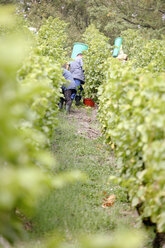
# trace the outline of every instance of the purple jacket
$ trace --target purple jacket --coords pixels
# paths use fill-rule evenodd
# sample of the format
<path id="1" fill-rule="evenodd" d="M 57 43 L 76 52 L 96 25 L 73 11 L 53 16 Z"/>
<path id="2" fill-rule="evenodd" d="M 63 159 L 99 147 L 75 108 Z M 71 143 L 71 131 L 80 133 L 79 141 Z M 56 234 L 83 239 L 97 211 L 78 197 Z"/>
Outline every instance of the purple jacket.
<path id="1" fill-rule="evenodd" d="M 77 90 L 77 87 L 71 73 L 69 73 L 71 72 L 65 69 L 63 71 L 63 75 L 66 80 L 67 81 L 63 84 L 62 89 L 65 90 L 72 89 Z"/>

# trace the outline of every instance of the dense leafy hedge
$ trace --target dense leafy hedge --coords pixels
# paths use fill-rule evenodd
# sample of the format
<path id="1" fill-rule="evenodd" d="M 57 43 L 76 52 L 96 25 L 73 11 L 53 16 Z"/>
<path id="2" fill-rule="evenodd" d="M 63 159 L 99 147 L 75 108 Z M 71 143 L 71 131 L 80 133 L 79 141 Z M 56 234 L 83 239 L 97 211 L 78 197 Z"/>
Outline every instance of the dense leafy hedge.
<path id="1" fill-rule="evenodd" d="M 165 232 L 165 210 L 164 206 L 165 200 L 164 194 L 165 188 L 165 169 L 164 165 L 165 159 L 165 110 L 164 106 L 165 102 L 165 76 L 161 49 L 159 47 L 160 43 L 164 44 L 163 41 L 148 41 L 139 53 L 143 53 L 144 59 L 141 58 L 141 63 L 137 63 L 138 53 L 133 55 L 134 60 L 124 63 L 112 58 L 108 59 L 108 71 L 106 75 L 106 81 L 99 89 L 100 100 L 99 111 L 99 118 L 102 124 L 102 129 L 108 142 L 115 151 L 120 177 L 119 182 L 128 188 L 129 195 L 133 206 L 141 207 L 139 210 L 143 219 L 149 217 L 153 223 L 156 223 L 158 232 Z M 140 46 L 136 40 L 135 47 Z M 131 40 L 132 44 L 135 42 Z"/>
<path id="2" fill-rule="evenodd" d="M 53 164 L 53 162 L 50 154 L 44 150 L 46 137 L 36 129 L 32 129 L 32 123 L 35 119 L 34 113 L 28 103 L 30 102 L 42 92 L 42 87 L 38 85 L 37 87 L 21 87 L 16 77 L 17 71 L 21 65 L 25 56 L 27 56 L 29 49 L 28 42 L 30 35 L 25 36 L 17 32 L 10 33 L 10 25 L 8 31 L 0 37 L 0 79 L 1 83 L 0 90 L 0 131 L 0 185 L 0 234 L 4 237 L 11 241 L 17 238 L 18 234 L 21 229 L 21 227 L 15 214 L 15 209 L 18 207 L 25 210 L 32 207 L 36 201 L 36 197 L 50 185 L 50 179 L 44 174 L 42 172 L 37 165 L 44 168 Z M 12 19 L 12 21 L 18 23 L 15 19 L 8 15 L 6 19 Z"/>
<path id="3" fill-rule="evenodd" d="M 132 60 L 133 64 L 134 67 L 138 67 L 143 68 L 147 70 L 149 70 L 153 72 L 160 72 L 164 71 L 165 73 L 165 61 L 164 57 L 165 51 L 165 36 L 162 36 L 162 40 L 157 40 L 155 39 L 149 40 L 145 38 L 140 35 L 140 31 L 129 30 L 122 32 L 123 42 L 123 48 L 125 53 L 128 54 L 129 59 Z"/>
<path id="4" fill-rule="evenodd" d="M 31 107 L 36 114 L 36 117 L 34 123 L 34 127 L 43 132 L 46 133 L 47 138 L 50 138 L 56 124 L 56 116 L 58 109 L 58 102 L 60 95 L 60 85 L 64 80 L 62 75 L 61 66 L 65 61 L 66 52 L 64 48 L 67 39 L 65 30 L 67 25 L 62 21 L 55 19 L 49 18 L 41 28 L 35 38 L 35 43 L 32 49 L 30 54 L 19 71 L 18 77 L 22 85 L 25 87 L 43 86 L 43 90 L 38 96 L 33 99 L 31 103 Z"/>
<path id="5" fill-rule="evenodd" d="M 58 18 L 53 19 L 52 17 L 49 17 L 44 23 L 39 30 L 38 34 L 37 35 L 37 45 L 36 49 L 37 51 L 40 55 L 49 56 L 49 58 L 52 58 L 53 62 L 57 62 L 62 64 L 67 58 L 66 59 L 67 53 L 67 39 L 68 41 L 67 32 L 67 28 L 68 24 Z"/>
<path id="6" fill-rule="evenodd" d="M 0 39 L 0 81 L 1 83 L 0 90 L 0 171 L 0 236 L 12 242 L 17 239 L 20 233 L 23 229 L 20 220 L 16 215 L 21 211 L 25 214 L 34 207 L 40 194 L 42 194 L 50 187 L 62 186 L 67 181 L 71 182 L 73 180 L 79 178 L 79 173 L 70 173 L 66 176 L 62 175 L 51 176 L 49 172 L 51 167 L 55 165 L 55 160 L 46 148 L 50 143 L 50 139 L 56 123 L 56 119 L 57 107 L 60 94 L 60 87 L 62 79 L 61 63 L 64 62 L 65 51 L 62 47 L 66 41 L 66 37 L 63 30 L 66 26 L 63 21 L 49 19 L 34 38 L 26 26 L 22 25 L 23 21 L 13 15 L 8 14 L 8 9 L 2 8 L 5 19 L 1 18 L 0 28 L 1 32 Z"/>
<path id="7" fill-rule="evenodd" d="M 98 94 L 97 96 L 98 88 L 102 83 L 104 79 L 104 69 L 105 65 L 104 63 L 109 56 L 111 55 L 110 45 L 108 42 L 109 39 L 97 30 L 94 25 L 90 25 L 86 30 L 83 36 L 84 37 L 84 41 L 89 47 L 86 53 L 85 54 L 84 58 L 85 80 L 86 82 L 84 86 L 85 96 L 94 99 L 96 102 L 98 99 Z"/>

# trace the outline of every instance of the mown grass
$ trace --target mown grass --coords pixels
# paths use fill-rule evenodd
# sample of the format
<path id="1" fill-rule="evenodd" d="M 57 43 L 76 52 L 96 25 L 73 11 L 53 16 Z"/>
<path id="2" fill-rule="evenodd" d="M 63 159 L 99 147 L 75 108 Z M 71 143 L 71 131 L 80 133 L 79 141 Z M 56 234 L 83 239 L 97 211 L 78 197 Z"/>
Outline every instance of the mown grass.
<path id="1" fill-rule="evenodd" d="M 57 166 L 53 171 L 54 174 L 64 171 L 71 171 L 75 169 L 85 173 L 88 177 L 87 182 L 79 182 L 60 189 L 49 192 L 40 202 L 37 208 L 35 215 L 32 220 L 34 230 L 31 235 L 31 238 L 37 239 L 45 236 L 55 230 L 63 234 L 67 240 L 74 240 L 80 234 L 91 234 L 99 232 L 104 233 L 111 233 L 115 230 L 124 226 L 135 228 L 136 223 L 135 222 L 136 218 L 133 215 L 127 200 L 126 194 L 123 189 L 118 186 L 108 182 L 108 177 L 116 172 L 116 168 L 112 152 L 108 150 L 106 145 L 103 145 L 103 138 L 99 137 L 95 140 L 87 138 L 77 134 L 76 130 L 79 123 L 76 119 L 68 120 L 67 116 L 62 113 L 59 116 L 59 124 L 55 131 L 52 148 L 57 160 Z M 114 205 L 106 209 L 102 208 L 103 199 L 106 195 L 110 195 L 115 193 L 116 201 Z M 91 115 L 89 111 L 87 115 Z"/>

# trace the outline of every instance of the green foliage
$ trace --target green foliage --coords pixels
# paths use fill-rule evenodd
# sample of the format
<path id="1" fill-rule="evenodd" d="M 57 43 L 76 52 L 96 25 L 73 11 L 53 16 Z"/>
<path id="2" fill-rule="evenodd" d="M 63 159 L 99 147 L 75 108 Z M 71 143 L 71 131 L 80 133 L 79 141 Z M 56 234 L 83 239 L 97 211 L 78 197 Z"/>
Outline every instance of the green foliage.
<path id="1" fill-rule="evenodd" d="M 66 33 L 66 29 L 68 25 L 63 21 L 57 18 L 53 19 L 52 17 L 49 17 L 47 21 L 46 19 L 43 24 L 39 30 L 37 39 L 38 53 L 41 55 L 48 56 L 52 58 L 53 60 L 54 61 L 63 63 L 66 58 L 67 37 Z"/>
<path id="2" fill-rule="evenodd" d="M 45 142 L 45 136 L 41 133 L 31 128 L 31 124 L 34 118 L 32 110 L 28 107 L 28 103 L 36 94 L 40 94 L 41 90 L 41 86 L 35 90 L 32 88 L 25 89 L 21 87 L 16 79 L 16 73 L 28 51 L 28 43 L 25 37 L 16 32 L 12 34 L 9 32 L 0 37 L 0 51 L 1 55 L 0 60 L 0 79 L 1 83 L 0 90 L 0 102 L 1 106 L 0 111 L 0 165 L 0 192 L 0 231 L 1 235 L 11 241 L 17 238 L 18 234 L 21 230 L 18 219 L 15 214 L 15 210 L 17 207 L 26 211 L 27 208 L 31 208 L 36 202 L 36 197 L 42 193 L 51 183 L 50 178 L 47 177 L 37 165 L 43 168 L 52 165 L 53 161 L 51 155 L 44 150 Z M 11 19 L 10 14 L 9 17 Z"/>
<path id="3" fill-rule="evenodd" d="M 145 33 L 151 38 L 161 38 L 161 34 L 165 32 L 163 16 L 165 8 L 164 2 L 160 0 L 155 1 L 153 0 L 139 0 L 138 2 L 135 0 L 125 0 L 121 2 L 120 0 L 92 0 L 89 2 L 88 0 L 88 6 L 87 10 L 89 17 L 90 23 L 95 24 L 97 28 L 103 32 L 106 36 L 111 37 L 112 40 L 120 35 L 122 31 L 129 29 L 139 30 Z"/>
<path id="4" fill-rule="evenodd" d="M 102 128 L 108 142 L 115 151 L 117 159 L 121 178 L 118 180 L 128 188 L 129 195 L 133 206 L 141 205 L 140 211 L 142 219 L 149 217 L 153 223 L 155 223 L 159 232 L 165 232 L 164 211 L 164 199 L 163 195 L 165 182 L 164 177 L 164 159 L 163 155 L 165 151 L 164 147 L 165 133 L 164 126 L 165 122 L 164 99 L 165 90 L 164 85 L 164 80 L 165 76 L 164 71 L 165 66 L 164 55 L 164 40 L 148 40 L 141 37 L 139 31 L 129 31 L 124 32 L 124 48 L 127 52 L 131 62 L 122 63 L 115 59 L 109 59 L 108 64 L 109 69 L 106 78 L 106 82 L 99 88 L 100 100 L 99 118 L 102 124 Z"/>
<path id="5" fill-rule="evenodd" d="M 104 80 L 104 73 L 105 67 L 104 63 L 111 53 L 110 49 L 111 47 L 108 42 L 109 39 L 102 34 L 96 29 L 94 25 L 90 25 L 86 30 L 83 36 L 84 38 L 85 43 L 88 44 L 89 47 L 86 53 L 85 53 L 83 61 L 84 61 L 85 79 L 86 82 L 84 86 L 85 96 L 94 99 L 96 102 L 98 98 L 97 94 L 98 88 L 103 82 Z"/>
<path id="6" fill-rule="evenodd" d="M 66 40 L 67 39 L 65 30 L 67 25 L 62 21 L 55 19 L 49 18 L 41 28 L 35 38 L 36 41 L 29 56 L 24 63 L 22 67 L 19 71 L 19 78 L 21 83 L 25 88 L 29 87 L 33 87 L 42 86 L 43 88 L 41 94 L 37 96 L 32 100 L 30 104 L 32 109 L 36 112 L 36 117 L 33 123 L 36 129 L 46 133 L 47 138 L 51 138 L 53 132 L 57 121 L 56 116 L 58 109 L 58 103 L 60 95 L 60 87 L 64 79 L 62 75 L 61 64 L 65 63 L 65 57 L 66 53 L 64 48 Z M 50 143 L 49 139 L 47 143 Z"/>
<path id="7" fill-rule="evenodd" d="M 142 35 L 140 31 L 127 30 L 122 33 L 123 41 L 123 48 L 125 53 L 128 54 L 128 58 L 132 60 L 133 60 L 133 66 L 137 67 L 141 67 L 148 71 L 160 72 L 165 71 L 165 62 L 164 58 L 165 50 L 165 38 L 161 40 L 159 40 L 153 39 L 149 40 L 143 35 L 145 34 Z"/>
<path id="8" fill-rule="evenodd" d="M 91 24 L 93 24 L 102 32 L 107 36 L 111 38 L 113 44 L 114 39 L 120 35 L 123 30 L 131 29 L 140 30 L 146 34 L 151 38 L 161 38 L 161 34 L 165 33 L 164 24 L 164 20 L 165 6 L 164 0 L 139 0 L 138 2 L 135 0 L 123 0 L 122 2 L 119 0 L 73 0 L 67 0 L 63 1 L 55 0 L 41 0 L 43 1 L 23 0 L 20 4 L 21 13 L 23 9 L 26 16 L 32 25 L 38 28 L 43 24 L 44 18 L 55 17 L 59 17 L 65 21 L 70 23 L 69 29 L 70 31 L 69 40 L 70 44 L 76 41 L 81 42 L 82 34 L 87 27 Z"/>
<path id="9" fill-rule="evenodd" d="M 22 1 L 19 1 L 17 4 L 21 13 L 23 11 L 30 24 L 38 29 L 44 24 L 45 19 L 49 19 L 47 18 L 52 17 L 54 18 L 57 17 L 57 13 L 56 8 L 54 5 L 54 1 L 44 0 L 45 1 L 41 1 L 35 0 L 37 1 L 30 0 L 26 0 Z"/>
<path id="10" fill-rule="evenodd" d="M 36 205 L 39 196 L 47 191 L 51 187 L 57 188 L 73 181 L 77 180 L 81 177 L 81 173 L 77 172 L 53 176 L 50 175 L 51 168 L 55 166 L 55 160 L 46 148 L 50 143 L 50 138 L 54 129 L 56 122 L 57 105 L 60 94 L 60 86 L 63 79 L 62 72 L 60 64 L 63 60 L 65 53 L 62 49 L 61 44 L 65 38 L 63 30 L 63 23 L 58 23 L 58 28 L 54 30 L 59 38 L 55 40 L 55 36 L 50 28 L 51 36 L 48 35 L 47 30 L 44 26 L 35 38 L 26 27 L 22 26 L 23 22 L 6 11 L 5 7 L 0 12 L 4 13 L 5 18 L 0 23 L 0 28 L 2 31 L 0 37 L 0 102 L 0 165 L 0 235 L 11 242 L 15 241 L 23 231 L 21 220 L 17 215 L 20 211 L 26 215 Z M 48 38 L 47 43 L 44 42 L 44 31 Z M 55 22 L 50 19 L 47 24 L 51 22 L 56 26 Z M 50 49 L 51 53 L 47 53 Z"/>
<path id="11" fill-rule="evenodd" d="M 115 232 L 110 235 L 105 234 L 105 235 L 101 234 L 89 235 L 78 237 L 78 242 L 77 240 L 75 245 L 72 240 L 69 242 L 64 242 L 62 236 L 56 233 L 54 234 L 52 239 L 52 237 L 48 237 L 44 240 L 38 244 L 33 243 L 35 242 L 29 242 L 28 246 L 23 246 L 25 248 L 43 248 L 47 247 L 48 248 L 78 248 L 76 247 L 83 248 L 133 248 L 131 247 L 138 248 L 143 248 L 145 244 L 145 237 L 144 233 L 138 231 L 126 230 L 120 230 Z M 22 248 L 22 246 L 18 247 Z"/>
<path id="12" fill-rule="evenodd" d="M 138 248 L 142 248 L 144 244 L 144 236 L 142 233 L 135 231 L 121 231 L 121 230 L 115 233 L 114 233 L 113 237 L 106 236 L 102 235 L 98 235 L 84 238 L 80 244 L 80 248 L 133 248 L 131 247 Z"/>
<path id="13" fill-rule="evenodd" d="M 140 210 L 142 218 L 150 217 L 153 223 L 156 223 L 158 232 L 165 232 L 164 211 L 164 199 L 163 195 L 165 182 L 164 177 L 164 159 L 165 145 L 164 147 L 165 133 L 164 127 L 165 121 L 164 99 L 165 91 L 164 82 L 165 74 L 154 72 L 160 70 L 164 71 L 164 68 L 152 67 L 153 61 L 149 62 L 152 55 L 148 54 L 148 62 L 146 63 L 147 58 L 144 56 L 144 68 L 132 69 L 135 65 L 136 59 L 132 62 L 122 63 L 115 59 L 108 59 L 109 69 L 107 75 L 105 84 L 99 88 L 100 100 L 99 118 L 102 124 L 102 128 L 108 142 L 115 151 L 116 156 L 118 160 L 119 171 L 121 177 L 119 181 L 128 188 L 130 198 L 133 206 L 142 205 Z M 155 48 L 153 56 L 157 65 L 162 63 L 160 50 L 153 46 Z M 150 44 L 155 44 L 156 41 L 150 41 Z"/>

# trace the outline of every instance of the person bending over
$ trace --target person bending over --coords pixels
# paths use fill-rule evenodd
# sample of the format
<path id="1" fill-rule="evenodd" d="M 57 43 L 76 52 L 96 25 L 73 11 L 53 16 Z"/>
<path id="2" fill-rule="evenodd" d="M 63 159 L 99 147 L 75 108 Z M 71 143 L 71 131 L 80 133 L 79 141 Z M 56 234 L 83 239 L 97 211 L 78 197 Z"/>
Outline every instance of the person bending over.
<path id="1" fill-rule="evenodd" d="M 71 108 L 72 102 L 72 95 L 76 94 L 77 90 L 77 87 L 71 73 L 67 69 L 63 68 L 63 75 L 66 80 L 66 81 L 62 86 L 62 93 L 64 94 L 64 98 L 62 97 L 60 98 L 59 107 L 61 109 L 63 108 L 63 104 L 65 101 L 65 107 L 66 113 L 69 113 Z"/>

